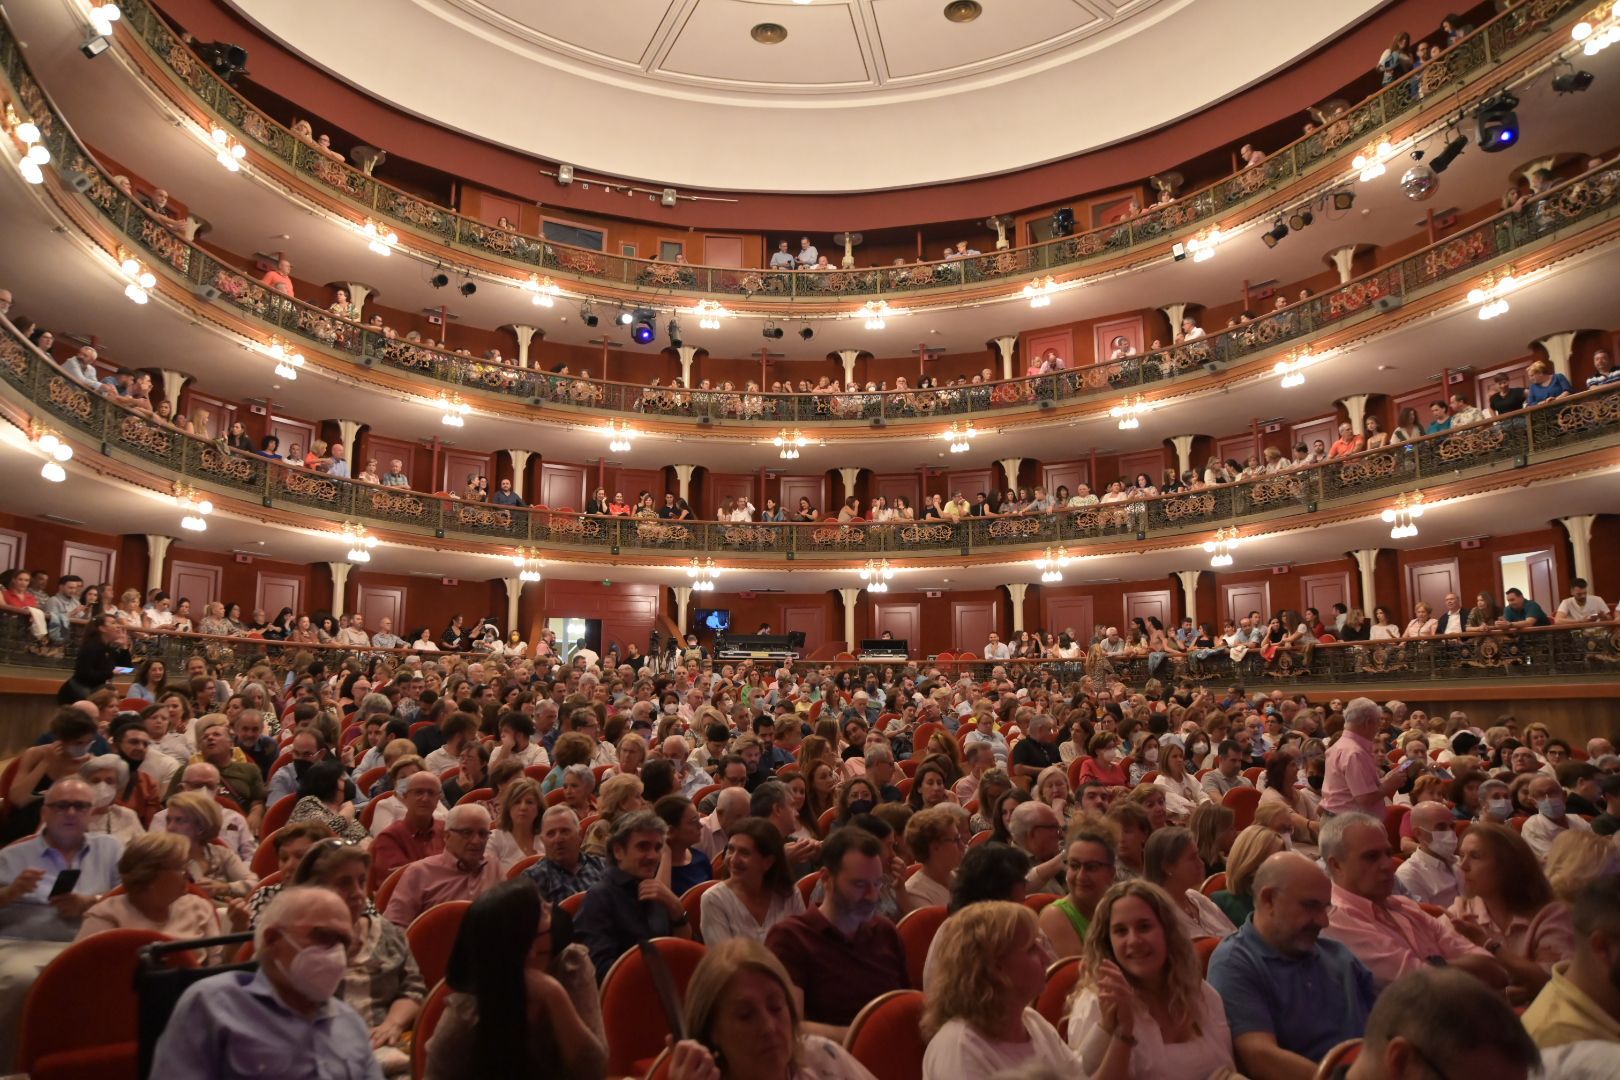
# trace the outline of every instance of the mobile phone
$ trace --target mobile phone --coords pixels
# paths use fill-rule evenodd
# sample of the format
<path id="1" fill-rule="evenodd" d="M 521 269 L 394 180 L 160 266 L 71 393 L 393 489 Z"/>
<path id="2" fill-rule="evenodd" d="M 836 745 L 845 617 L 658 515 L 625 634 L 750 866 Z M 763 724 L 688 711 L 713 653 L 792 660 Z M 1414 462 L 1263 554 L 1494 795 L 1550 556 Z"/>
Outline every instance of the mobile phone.
<path id="1" fill-rule="evenodd" d="M 114 667 L 114 673 L 118 675 L 124 675 L 133 674 L 134 668 L 132 667 Z"/>
<path id="2" fill-rule="evenodd" d="M 79 880 L 81 873 L 80 868 L 62 870 L 58 875 L 49 893 L 51 899 L 71 893 Z"/>

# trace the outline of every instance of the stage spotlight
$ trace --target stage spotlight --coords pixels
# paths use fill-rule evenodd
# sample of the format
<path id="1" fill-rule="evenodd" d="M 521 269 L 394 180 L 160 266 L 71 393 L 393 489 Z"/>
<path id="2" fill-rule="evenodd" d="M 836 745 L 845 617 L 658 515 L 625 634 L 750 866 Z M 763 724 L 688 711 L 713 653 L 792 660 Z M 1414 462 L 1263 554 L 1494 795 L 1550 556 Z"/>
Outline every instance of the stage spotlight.
<path id="1" fill-rule="evenodd" d="M 1555 76 L 1552 82 L 1553 89 L 1558 93 L 1563 94 L 1584 92 L 1590 87 L 1595 78 L 1592 73 L 1584 70 L 1572 70 Z"/>
<path id="2" fill-rule="evenodd" d="M 681 348 L 683 343 L 680 324 L 678 320 L 671 318 L 667 324 L 666 330 L 669 340 L 671 346 L 677 349 Z"/>
<path id="3" fill-rule="evenodd" d="M 1355 199 L 1355 195 L 1354 191 L 1347 190 L 1335 192 L 1332 197 L 1335 210 L 1343 211 L 1351 209 Z"/>
<path id="4" fill-rule="evenodd" d="M 1518 119 L 1515 110 L 1520 101 L 1510 92 L 1504 90 L 1481 104 L 1476 115 L 1481 150 L 1489 153 L 1498 152 L 1516 144 L 1520 132 Z"/>
<path id="5" fill-rule="evenodd" d="M 477 290 L 477 284 L 469 280 L 461 285 L 459 290 L 462 296 L 469 298 L 473 296 Z"/>
<path id="6" fill-rule="evenodd" d="M 774 340 L 779 340 L 783 338 L 784 334 L 784 330 L 780 327 L 768 321 L 762 331 L 762 336 L 767 339 Z"/>
<path id="7" fill-rule="evenodd" d="M 449 284 L 449 277 L 445 274 L 441 272 L 434 274 L 429 280 L 429 284 L 436 289 L 443 288 Z"/>
<path id="8" fill-rule="evenodd" d="M 1051 223 L 1053 235 L 1059 237 L 1071 236 L 1075 230 L 1075 215 L 1072 208 L 1064 207 L 1057 210 L 1052 214 Z"/>
<path id="9" fill-rule="evenodd" d="M 1313 213 L 1307 206 L 1293 212 L 1288 221 L 1290 228 L 1296 232 L 1311 225 L 1313 221 Z"/>
<path id="10" fill-rule="evenodd" d="M 1430 163 L 1430 167 L 1434 173 L 1439 174 L 1445 172 L 1467 146 L 1469 139 L 1460 132 L 1448 141 L 1442 151 L 1434 157 Z"/>
<path id="11" fill-rule="evenodd" d="M 636 321 L 631 331 L 631 338 L 638 345 L 650 344 L 656 336 L 656 331 L 651 321 Z"/>
<path id="12" fill-rule="evenodd" d="M 805 341 L 810 341 L 814 336 L 815 330 L 807 325 L 798 332 L 801 339 Z"/>
<path id="13" fill-rule="evenodd" d="M 1289 226 L 1279 218 L 1272 229 L 1262 235 L 1261 239 L 1268 248 L 1273 248 L 1290 233 Z"/>
<path id="14" fill-rule="evenodd" d="M 581 320 L 586 327 L 591 328 L 596 328 L 599 324 L 599 317 L 594 311 L 590 303 L 581 304 L 579 311 Z"/>
<path id="15" fill-rule="evenodd" d="M 631 312 L 621 309 L 616 316 L 616 321 L 619 325 L 628 326 L 634 321 L 634 317 Z"/>

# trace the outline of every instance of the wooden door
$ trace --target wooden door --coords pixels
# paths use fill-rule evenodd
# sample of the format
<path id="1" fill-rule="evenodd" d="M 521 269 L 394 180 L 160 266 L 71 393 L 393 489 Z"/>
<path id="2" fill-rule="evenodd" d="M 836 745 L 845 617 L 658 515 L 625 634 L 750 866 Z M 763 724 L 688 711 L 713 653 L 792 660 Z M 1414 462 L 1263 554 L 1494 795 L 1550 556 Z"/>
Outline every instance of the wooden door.
<path id="1" fill-rule="evenodd" d="M 784 475 L 779 478 L 779 499 L 786 512 L 791 516 L 797 512 L 799 499 L 803 498 L 808 499 L 811 507 L 821 516 L 828 516 L 826 475 Z"/>
<path id="2" fill-rule="evenodd" d="M 222 438 L 229 429 L 230 424 L 239 418 L 237 405 L 200 392 L 189 385 L 183 389 L 181 397 L 181 411 L 193 421 L 196 434 L 200 437 L 212 439 Z"/>
<path id="3" fill-rule="evenodd" d="M 718 517 L 718 508 L 739 497 L 744 498 L 757 506 L 759 502 L 757 487 L 757 474 L 738 474 L 710 473 L 705 484 L 704 503 L 698 513 L 706 519 L 713 520 Z M 866 509 L 863 505 L 863 515 Z"/>
<path id="4" fill-rule="evenodd" d="M 7 529 L 0 529 L 0 567 L 9 568 L 19 568 L 26 565 L 26 555 L 27 539 L 26 535 L 18 531 Z M 107 579 L 97 579 L 86 584 L 94 584 Z"/>
<path id="5" fill-rule="evenodd" d="M 1081 484 L 1090 485 L 1089 468 L 1089 461 L 1071 461 L 1041 465 L 1039 484 L 1045 489 L 1049 496 L 1054 495 L 1059 486 L 1066 486 L 1072 496 Z"/>
<path id="6" fill-rule="evenodd" d="M 361 434 L 357 444 L 356 463 L 352 468 L 357 477 L 369 460 L 376 460 L 379 478 L 391 471 L 393 460 L 400 460 L 403 473 L 417 485 L 418 478 L 412 476 L 415 453 L 415 445 L 409 441 L 379 437 L 367 430 Z"/>
<path id="7" fill-rule="evenodd" d="M 914 511 L 918 508 L 920 489 L 920 476 L 915 472 L 893 474 L 873 474 L 869 480 L 868 491 L 872 497 L 883 496 L 890 507 L 894 507 L 896 497 L 904 496 Z"/>
<path id="8" fill-rule="evenodd" d="M 1302 609 L 1315 607 L 1325 623 L 1331 626 L 1334 621 L 1333 603 L 1344 603 L 1347 608 L 1355 606 L 1352 598 L 1350 574 L 1348 570 L 1323 574 L 1303 575 L 1300 579 Z M 1443 610 L 1443 606 L 1435 610 Z"/>
<path id="9" fill-rule="evenodd" d="M 633 502 L 643 490 L 650 492 L 654 497 L 655 505 L 661 505 L 665 487 L 664 475 L 662 469 L 638 469 L 620 468 L 608 470 L 610 498 L 615 491 L 623 492 L 627 499 Z"/>
<path id="10" fill-rule="evenodd" d="M 868 636 L 873 639 L 880 638 L 885 630 L 891 632 L 894 638 L 908 642 L 912 650 L 920 655 L 923 651 L 921 647 L 921 604 L 916 602 L 891 602 L 880 601 L 872 603 L 871 630 Z M 860 641 L 847 643 L 851 651 L 858 651 Z"/>
<path id="11" fill-rule="evenodd" d="M 314 426 L 306 422 L 280 416 L 273 416 L 269 422 L 270 433 L 279 440 L 279 451 L 284 457 L 290 454 L 295 444 L 299 449 L 300 456 L 307 453 L 314 438 Z"/>
<path id="12" fill-rule="evenodd" d="M 1042 621 L 1041 629 L 1049 631 L 1055 635 L 1068 630 L 1072 630 L 1076 641 L 1084 648 L 1089 645 L 1095 628 L 1094 599 L 1089 595 L 1052 596 L 1043 594 L 1041 607 Z"/>
<path id="13" fill-rule="evenodd" d="M 537 502 L 556 510 L 569 509 L 582 512 L 587 496 L 585 470 L 584 466 L 543 462 L 540 468 L 540 482 Z"/>
<path id="14" fill-rule="evenodd" d="M 1340 421 L 1336 413 L 1292 425 L 1290 429 L 1290 446 L 1304 444 L 1308 450 L 1312 448 L 1314 441 L 1321 440 L 1324 445 L 1324 451 L 1332 446 L 1337 439 L 1337 428 Z"/>
<path id="15" fill-rule="evenodd" d="M 1495 366 L 1478 372 L 1475 382 L 1475 405 L 1483 410 L 1489 406 L 1489 398 L 1495 391 L 1494 378 L 1500 374 L 1507 374 L 1510 387 L 1524 389 L 1528 387 L 1527 373 L 1531 360 L 1521 359 L 1508 364 Z"/>
<path id="16" fill-rule="evenodd" d="M 1259 611 L 1261 619 L 1269 619 L 1271 610 L 1268 580 L 1263 580 L 1256 582 L 1222 583 L 1221 618 L 1236 623 L 1252 611 Z"/>
<path id="17" fill-rule="evenodd" d="M 1218 439 L 1215 445 L 1215 454 L 1223 461 L 1234 459 L 1243 465 L 1250 456 L 1258 456 L 1259 452 L 1254 434 L 1252 432 Z M 1195 460 L 1193 464 L 1201 470 L 1204 464 Z"/>
<path id="18" fill-rule="evenodd" d="M 383 618 L 391 618 L 394 634 L 406 637 L 406 611 L 407 591 L 404 587 L 374 585 L 361 583 L 357 585 L 355 601 L 352 610 L 362 615 L 368 632 L 374 634 L 378 632 Z"/>
<path id="19" fill-rule="evenodd" d="M 1172 604 L 1172 595 L 1169 589 L 1150 591 L 1130 592 L 1124 593 L 1124 611 L 1126 624 L 1139 617 L 1145 621 L 1150 617 L 1156 617 L 1167 630 L 1174 627 Z"/>
<path id="20" fill-rule="evenodd" d="M 261 572 L 257 576 L 254 607 L 263 610 L 267 618 L 272 619 L 283 607 L 291 608 L 295 615 L 303 613 L 301 604 L 304 579 L 298 576 Z"/>
<path id="21" fill-rule="evenodd" d="M 1120 456 L 1118 460 L 1118 477 L 1129 485 L 1133 482 L 1138 473 L 1145 473 L 1155 486 L 1162 482 L 1164 470 L 1167 466 L 1167 456 L 1164 447 L 1153 450 L 1145 451 Z"/>
<path id="22" fill-rule="evenodd" d="M 952 619 L 952 648 L 956 651 L 971 651 L 982 655 L 991 633 L 1001 635 L 999 600 L 979 600 L 975 601 L 953 601 L 951 605 Z"/>
<path id="23" fill-rule="evenodd" d="M 482 476 L 491 478 L 491 490 L 495 487 L 493 479 L 494 473 L 490 455 L 456 450 L 444 450 L 441 456 L 440 475 L 437 479 L 438 490 L 448 493 L 460 493 L 465 490 L 469 476 L 477 477 Z"/>
<path id="24" fill-rule="evenodd" d="M 116 600 L 116 589 L 119 583 L 116 574 L 116 553 L 113 549 L 87 545 L 72 541 L 67 541 L 63 543 L 61 575 L 78 575 L 87 583 L 114 583 L 115 593 L 112 599 Z"/>
<path id="25" fill-rule="evenodd" d="M 1413 409 L 1418 417 L 1419 426 L 1426 430 L 1432 419 L 1429 407 L 1432 402 L 1443 400 L 1449 395 L 1437 384 L 1432 386 L 1395 397 L 1392 402 L 1393 423 L 1390 430 L 1399 425 L 1401 413 L 1408 408 Z"/>
<path id="26" fill-rule="evenodd" d="M 717 267 L 740 268 L 744 266 L 744 245 L 742 237 L 731 235 L 719 235 L 705 234 L 703 238 L 703 253 L 701 261 L 704 265 Z"/>
<path id="27" fill-rule="evenodd" d="M 806 637 L 800 655 L 809 656 L 828 642 L 825 605 L 784 605 L 781 609 L 781 633 L 803 632 Z"/>
<path id="28" fill-rule="evenodd" d="M 175 560 L 171 562 L 167 589 L 177 608 L 180 598 L 188 599 L 191 603 L 194 623 L 203 617 L 205 605 L 221 598 L 221 569 L 216 566 Z"/>
<path id="29" fill-rule="evenodd" d="M 1141 315 L 1128 318 L 1104 321 L 1094 325 L 1092 342 L 1093 356 L 1089 359 L 1089 363 L 1103 363 L 1112 355 L 1114 338 L 1124 336 L 1139 355 L 1146 352 L 1145 328 Z"/>
<path id="30" fill-rule="evenodd" d="M 1406 568 L 1406 597 L 1405 612 L 1413 612 L 1417 602 L 1421 600 L 1427 603 L 1434 613 L 1445 611 L 1444 599 L 1447 593 L 1455 592 L 1460 596 L 1464 595 L 1460 585 L 1460 578 L 1457 558 L 1408 564 Z"/>
<path id="31" fill-rule="evenodd" d="M 973 502 L 978 492 L 989 494 L 1000 489 L 990 468 L 983 468 L 975 470 L 951 470 L 947 475 L 947 502 L 958 491 L 962 492 L 969 502 Z"/>
<path id="32" fill-rule="evenodd" d="M 1556 609 L 1559 599 L 1555 559 L 1552 550 L 1541 550 L 1525 554 L 1525 567 L 1529 583 L 1528 587 L 1529 597 L 1550 613 Z"/>

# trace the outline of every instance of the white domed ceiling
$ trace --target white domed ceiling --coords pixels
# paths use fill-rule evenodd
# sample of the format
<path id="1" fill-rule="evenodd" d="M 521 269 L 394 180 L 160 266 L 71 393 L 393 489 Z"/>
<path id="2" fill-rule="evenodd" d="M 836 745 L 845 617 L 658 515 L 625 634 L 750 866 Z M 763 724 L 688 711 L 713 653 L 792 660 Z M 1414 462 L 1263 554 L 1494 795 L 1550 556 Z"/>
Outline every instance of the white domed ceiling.
<path id="1" fill-rule="evenodd" d="M 1158 128 L 1256 83 L 1354 25 L 1387 0 L 912 0 L 389 0 L 387 6 L 317 0 L 227 0 L 245 17 L 309 61 L 398 108 L 502 145 L 605 174 L 694 188 L 820 192 L 895 188 L 989 175 L 1074 155 Z"/>

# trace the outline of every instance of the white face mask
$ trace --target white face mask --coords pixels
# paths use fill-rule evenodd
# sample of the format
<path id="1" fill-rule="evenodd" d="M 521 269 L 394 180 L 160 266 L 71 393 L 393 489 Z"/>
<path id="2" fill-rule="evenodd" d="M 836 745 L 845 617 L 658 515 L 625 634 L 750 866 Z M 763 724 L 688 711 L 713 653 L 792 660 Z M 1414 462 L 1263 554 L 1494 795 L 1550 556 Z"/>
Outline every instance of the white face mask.
<path id="1" fill-rule="evenodd" d="M 1565 810 L 1565 803 L 1561 798 L 1549 797 L 1536 801 L 1537 812 L 1543 817 L 1551 819 L 1556 819 L 1564 816 Z"/>
<path id="2" fill-rule="evenodd" d="M 1506 820 L 1512 815 L 1512 806 L 1508 798 L 1495 798 L 1488 800 L 1486 805 L 1487 813 L 1496 820 Z"/>
<path id="3" fill-rule="evenodd" d="M 339 944 L 328 946 L 310 945 L 299 950 L 285 971 L 286 978 L 300 994 L 312 1002 L 323 1002 L 331 998 L 344 977 L 347 961 L 345 949 Z"/>
<path id="4" fill-rule="evenodd" d="M 1455 853 L 1458 847 L 1459 840 L 1455 832 L 1438 832 L 1430 835 L 1428 846 L 1432 853 L 1442 859 L 1449 860 Z"/>
<path id="5" fill-rule="evenodd" d="M 1101 752 L 1100 757 L 1104 764 L 1112 764 L 1119 759 L 1119 750 L 1112 748 L 1108 748 Z"/>
<path id="6" fill-rule="evenodd" d="M 1158 748 L 1148 748 L 1143 752 L 1144 761 L 1148 763 L 1157 763 L 1159 756 L 1159 752 Z"/>
<path id="7" fill-rule="evenodd" d="M 97 809 L 104 809 L 112 804 L 116 796 L 116 790 L 113 784 L 104 781 L 93 784 L 94 802 Z"/>

